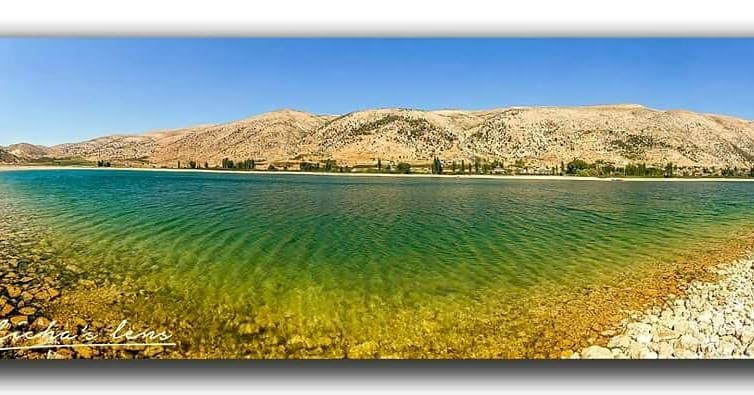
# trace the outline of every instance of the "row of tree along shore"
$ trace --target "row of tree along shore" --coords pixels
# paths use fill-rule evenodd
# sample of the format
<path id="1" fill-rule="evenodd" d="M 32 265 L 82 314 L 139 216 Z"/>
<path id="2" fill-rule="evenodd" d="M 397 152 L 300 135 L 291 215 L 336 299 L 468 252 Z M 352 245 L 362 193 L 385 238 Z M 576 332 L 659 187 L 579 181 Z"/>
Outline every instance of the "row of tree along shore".
<path id="1" fill-rule="evenodd" d="M 576 159 L 553 166 L 527 164 L 523 159 L 508 163 L 498 159 L 490 161 L 481 159 L 463 160 L 445 160 L 436 157 L 429 162 L 411 162 L 376 159 L 371 163 L 363 164 L 340 164 L 334 159 L 316 160 L 298 160 L 274 162 L 256 159 L 234 160 L 226 157 L 219 164 L 211 165 L 205 161 L 200 163 L 196 161 L 177 162 L 177 168 L 216 170 L 288 171 L 346 173 L 389 173 L 402 174 L 473 175 L 558 175 L 604 177 L 721 177 L 754 178 L 754 167 L 677 166 L 672 163 L 658 164 L 637 163 L 621 165 L 599 160 L 592 162 Z M 107 160 L 98 160 L 97 167 L 116 166 Z"/>

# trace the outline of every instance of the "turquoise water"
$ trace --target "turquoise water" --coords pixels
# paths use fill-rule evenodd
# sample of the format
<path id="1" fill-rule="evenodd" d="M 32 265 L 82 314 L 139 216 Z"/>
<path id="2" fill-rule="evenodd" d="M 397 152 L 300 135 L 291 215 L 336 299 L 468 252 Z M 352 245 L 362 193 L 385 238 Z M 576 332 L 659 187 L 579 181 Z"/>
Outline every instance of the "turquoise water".
<path id="1" fill-rule="evenodd" d="M 649 264 L 655 265 L 694 246 L 725 240 L 734 231 L 751 230 L 754 217 L 754 183 L 712 182 L 627 182 L 358 177 L 121 171 L 113 170 L 37 170 L 0 172 L 0 195 L 31 213 L 60 257 L 87 270 L 96 270 L 154 293 L 165 309 L 196 323 L 190 344 L 217 337 L 229 356 L 258 351 L 290 353 L 292 341 L 327 338 L 377 349 L 365 351 L 386 354 L 387 348 L 403 356 L 406 347 L 422 347 L 428 336 L 432 337 L 432 349 L 468 339 L 445 340 L 455 328 L 474 331 L 457 322 L 463 315 L 480 321 L 504 311 L 525 308 L 523 296 L 544 288 L 574 288 L 609 280 L 614 273 Z M 330 341 L 309 347 L 325 355 Z M 252 323 L 255 329 L 235 331 L 243 323 Z"/>

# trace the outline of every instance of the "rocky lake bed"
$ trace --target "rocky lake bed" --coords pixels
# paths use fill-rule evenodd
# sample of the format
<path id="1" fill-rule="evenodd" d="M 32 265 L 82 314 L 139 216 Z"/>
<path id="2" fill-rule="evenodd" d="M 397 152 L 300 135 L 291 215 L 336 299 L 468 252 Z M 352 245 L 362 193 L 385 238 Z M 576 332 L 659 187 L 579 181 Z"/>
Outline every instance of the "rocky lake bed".
<path id="1" fill-rule="evenodd" d="M 19 221 L 19 216 L 11 216 L 8 210 L 0 210 L 0 359 L 70 359 L 115 358 L 120 359 L 174 357 L 179 355 L 176 350 L 168 350 L 161 346 L 127 346 L 95 347 L 86 344 L 115 343 L 132 343 L 125 334 L 130 330 L 130 334 L 136 335 L 142 333 L 132 329 L 140 326 L 117 319 L 106 320 L 107 314 L 102 313 L 102 309 L 113 309 L 115 304 L 127 302 L 135 297 L 127 292 L 108 293 L 97 300 L 75 300 L 81 290 L 107 289 L 100 278 L 89 275 L 74 265 L 60 266 L 55 257 L 38 248 L 38 235 Z M 94 309 L 80 308 L 86 305 Z"/>

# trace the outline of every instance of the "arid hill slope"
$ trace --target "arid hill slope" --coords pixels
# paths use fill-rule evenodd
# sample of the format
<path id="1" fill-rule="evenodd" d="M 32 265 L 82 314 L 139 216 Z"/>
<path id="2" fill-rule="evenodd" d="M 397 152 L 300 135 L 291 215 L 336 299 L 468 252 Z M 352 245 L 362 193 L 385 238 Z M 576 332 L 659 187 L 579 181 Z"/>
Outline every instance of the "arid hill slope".
<path id="1" fill-rule="evenodd" d="M 55 153 L 53 149 L 43 146 L 24 143 L 19 143 L 17 144 L 13 144 L 4 148 L 7 152 L 22 160 L 38 159 L 39 158 L 49 156 L 55 156 Z"/>
<path id="2" fill-rule="evenodd" d="M 0 148 L 0 163 L 7 163 L 11 164 L 18 163 L 19 159 L 14 155 L 2 148 Z"/>
<path id="3" fill-rule="evenodd" d="M 645 162 L 660 165 L 671 162 L 679 166 L 729 166 L 748 167 L 754 165 L 754 122 L 723 116 L 696 113 L 678 110 L 660 111 L 637 105 L 611 105 L 583 107 L 528 107 L 474 111 L 447 110 L 427 111 L 404 109 L 382 109 L 358 111 L 340 116 L 326 116 L 291 110 L 276 111 L 233 122 L 126 136 L 122 135 L 108 136 L 88 141 L 51 147 L 25 146 L 23 156 L 6 149 L 22 160 L 43 156 L 72 157 L 94 160 L 139 160 L 148 165 L 172 166 L 191 160 L 216 166 L 223 158 L 277 161 L 334 159 L 343 164 L 372 163 L 378 158 L 387 161 L 426 162 L 437 156 L 445 160 L 467 160 L 477 157 L 490 160 L 498 159 L 508 162 L 522 160 L 533 165 L 552 165 L 578 158 L 589 161 L 602 160 L 620 164 Z"/>

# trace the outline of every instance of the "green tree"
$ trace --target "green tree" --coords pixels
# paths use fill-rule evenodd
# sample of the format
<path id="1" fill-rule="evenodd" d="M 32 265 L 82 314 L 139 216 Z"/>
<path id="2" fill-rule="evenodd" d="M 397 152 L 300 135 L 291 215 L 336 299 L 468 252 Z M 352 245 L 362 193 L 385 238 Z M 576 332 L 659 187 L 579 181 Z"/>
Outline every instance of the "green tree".
<path id="1" fill-rule="evenodd" d="M 432 174 L 442 174 L 442 163 L 439 158 L 436 157 L 433 159 Z"/>
<path id="2" fill-rule="evenodd" d="M 315 163 L 302 161 L 300 163 L 300 170 L 310 172 L 319 170 L 319 163 Z"/>
<path id="3" fill-rule="evenodd" d="M 666 164 L 664 174 L 665 177 L 673 177 L 673 166 L 672 162 L 668 162 L 670 163 Z"/>
<path id="4" fill-rule="evenodd" d="M 237 163 L 237 168 L 247 170 L 255 168 L 255 164 L 253 159 L 247 159 L 242 162 Z"/>
<path id="5" fill-rule="evenodd" d="M 569 174 L 577 174 L 579 171 L 583 170 L 588 169 L 592 166 L 591 165 L 585 161 L 578 159 L 574 159 L 566 165 L 566 173 Z"/>
<path id="6" fill-rule="evenodd" d="M 411 167 L 410 164 L 404 162 L 400 162 L 397 166 L 397 171 L 400 173 L 407 174 L 411 173 L 410 172 Z"/>
<path id="7" fill-rule="evenodd" d="M 222 160 L 222 168 L 225 169 L 232 169 L 236 167 L 237 165 L 233 162 L 235 161 L 228 159 L 230 158 L 226 158 Z M 240 161 L 239 163 L 239 167 L 241 165 Z"/>
<path id="8" fill-rule="evenodd" d="M 489 174 L 491 170 L 491 166 L 486 160 L 482 165 L 482 173 L 485 174 Z"/>

